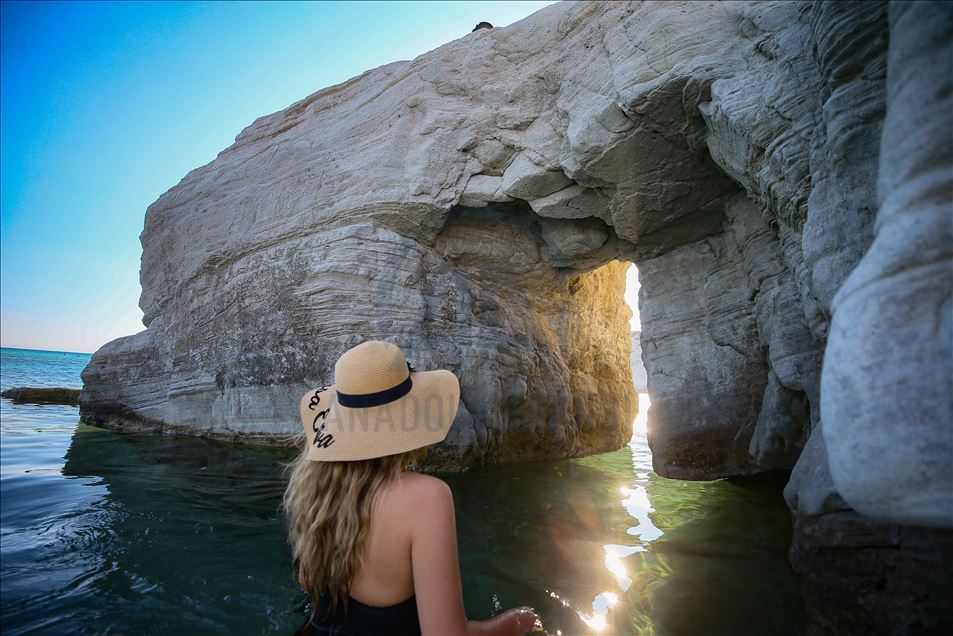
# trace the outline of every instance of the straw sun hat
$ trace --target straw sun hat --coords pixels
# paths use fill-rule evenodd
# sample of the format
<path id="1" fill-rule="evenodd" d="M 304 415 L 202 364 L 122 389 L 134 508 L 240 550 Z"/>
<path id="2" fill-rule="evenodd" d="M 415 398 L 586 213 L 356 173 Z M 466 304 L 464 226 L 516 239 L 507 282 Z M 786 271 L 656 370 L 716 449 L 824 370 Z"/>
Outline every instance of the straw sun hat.
<path id="1" fill-rule="evenodd" d="M 442 441 L 447 436 L 458 407 L 460 390 L 458 378 L 448 370 L 415 372 L 396 345 L 379 341 L 367 341 L 348 350 L 337 360 L 334 370 L 335 385 L 316 388 L 303 395 L 299 404 L 300 420 L 307 437 L 308 459 L 319 461 L 347 461 L 362 460 L 405 452 Z"/>

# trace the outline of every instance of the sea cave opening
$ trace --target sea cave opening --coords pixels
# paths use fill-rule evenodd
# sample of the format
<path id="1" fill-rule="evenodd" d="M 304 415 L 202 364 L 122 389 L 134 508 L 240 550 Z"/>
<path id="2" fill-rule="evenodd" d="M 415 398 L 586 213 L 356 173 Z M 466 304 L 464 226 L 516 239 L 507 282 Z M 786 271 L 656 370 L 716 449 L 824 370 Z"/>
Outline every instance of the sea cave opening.
<path id="1" fill-rule="evenodd" d="M 637 392 L 638 398 L 638 413 L 633 424 L 633 441 L 637 436 L 645 437 L 647 433 L 648 413 L 651 402 L 648 391 L 647 382 L 647 374 L 642 359 L 641 336 L 641 319 L 639 305 L 639 294 L 640 288 L 638 267 L 632 262 L 626 271 L 626 280 L 624 296 L 626 303 L 632 312 L 630 320 L 630 331 L 631 341 L 630 364 L 632 371 L 633 385 Z"/>

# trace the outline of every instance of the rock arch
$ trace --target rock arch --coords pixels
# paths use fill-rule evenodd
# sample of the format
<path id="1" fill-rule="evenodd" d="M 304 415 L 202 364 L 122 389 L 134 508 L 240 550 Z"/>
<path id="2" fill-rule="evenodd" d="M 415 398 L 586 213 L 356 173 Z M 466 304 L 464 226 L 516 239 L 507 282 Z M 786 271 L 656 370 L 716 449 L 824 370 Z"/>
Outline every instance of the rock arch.
<path id="1" fill-rule="evenodd" d="M 631 416 L 621 266 L 599 267 L 616 260 L 634 260 L 645 267 L 646 347 L 658 408 L 654 440 L 660 473 L 692 478 L 761 471 L 764 458 L 743 459 L 766 386 L 773 387 L 767 411 L 797 402 L 794 432 L 762 442 L 771 462 L 791 463 L 803 436 L 805 400 L 787 396 L 789 376 L 771 371 L 754 314 L 759 288 L 743 283 L 754 260 L 770 258 L 775 269 L 788 270 L 759 210 L 713 158 L 702 104 L 711 103 L 711 84 L 744 63 L 747 38 L 737 27 L 737 8 L 715 4 L 680 10 L 597 4 L 553 7 L 507 29 L 468 35 L 409 62 L 396 62 L 320 92 L 252 124 L 212 163 L 194 170 L 149 208 L 143 233 L 142 299 L 146 331 L 103 346 L 84 374 L 83 417 L 117 424 L 161 426 L 214 435 L 267 436 L 295 430 L 289 399 L 325 377 L 338 353 L 361 339 L 394 337 L 428 365 L 454 367 L 464 380 L 464 408 L 442 455 L 453 463 L 576 454 L 618 447 L 628 438 Z M 707 285 L 711 275 L 727 288 L 743 282 L 738 299 L 676 297 Z M 678 306 L 688 321 L 676 334 L 661 308 Z M 668 272 L 689 262 L 694 270 L 674 288 Z M 700 438 L 707 452 L 685 451 L 685 436 Z M 761 237 L 759 246 L 748 247 L 749 233 Z"/>

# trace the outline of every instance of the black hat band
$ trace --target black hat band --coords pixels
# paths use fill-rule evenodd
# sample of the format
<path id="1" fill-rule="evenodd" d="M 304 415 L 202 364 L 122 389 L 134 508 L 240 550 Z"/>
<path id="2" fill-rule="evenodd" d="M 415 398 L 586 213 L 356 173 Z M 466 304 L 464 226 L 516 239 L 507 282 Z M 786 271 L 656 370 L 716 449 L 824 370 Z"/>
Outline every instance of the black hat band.
<path id="1" fill-rule="evenodd" d="M 410 373 L 408 377 L 398 385 L 382 391 L 366 394 L 349 394 L 336 391 L 337 395 L 337 401 L 339 405 L 350 408 L 367 408 L 379 406 L 398 400 L 408 394 L 411 390 L 413 385 Z M 414 371 L 408 362 L 408 372 Z"/>

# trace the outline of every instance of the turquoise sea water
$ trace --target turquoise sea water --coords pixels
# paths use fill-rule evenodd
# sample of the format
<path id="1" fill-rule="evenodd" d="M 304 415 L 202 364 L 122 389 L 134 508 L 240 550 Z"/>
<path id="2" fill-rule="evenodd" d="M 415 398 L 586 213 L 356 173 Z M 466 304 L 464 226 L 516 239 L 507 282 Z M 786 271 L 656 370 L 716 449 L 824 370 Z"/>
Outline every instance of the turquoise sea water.
<path id="1" fill-rule="evenodd" d="M 280 463 L 290 458 L 280 451 L 179 436 L 119 434 L 79 423 L 77 407 L 16 405 L 3 398 L 0 408 L 0 615 L 4 634 L 92 633 L 101 634 L 290 634 L 310 612 L 306 598 L 294 583 L 285 542 L 285 524 L 278 507 L 284 486 Z M 441 475 L 452 487 L 455 499 L 465 603 L 470 618 L 487 618 L 504 606 L 534 605 L 550 634 L 800 634 L 806 623 L 798 583 L 785 559 L 791 528 L 778 483 L 682 482 L 655 476 L 644 435 L 644 410 L 631 443 L 618 451 L 579 459 L 480 468 L 458 475 Z M 77 386 L 89 355 L 2 349 L 0 353 L 0 386 Z"/>

